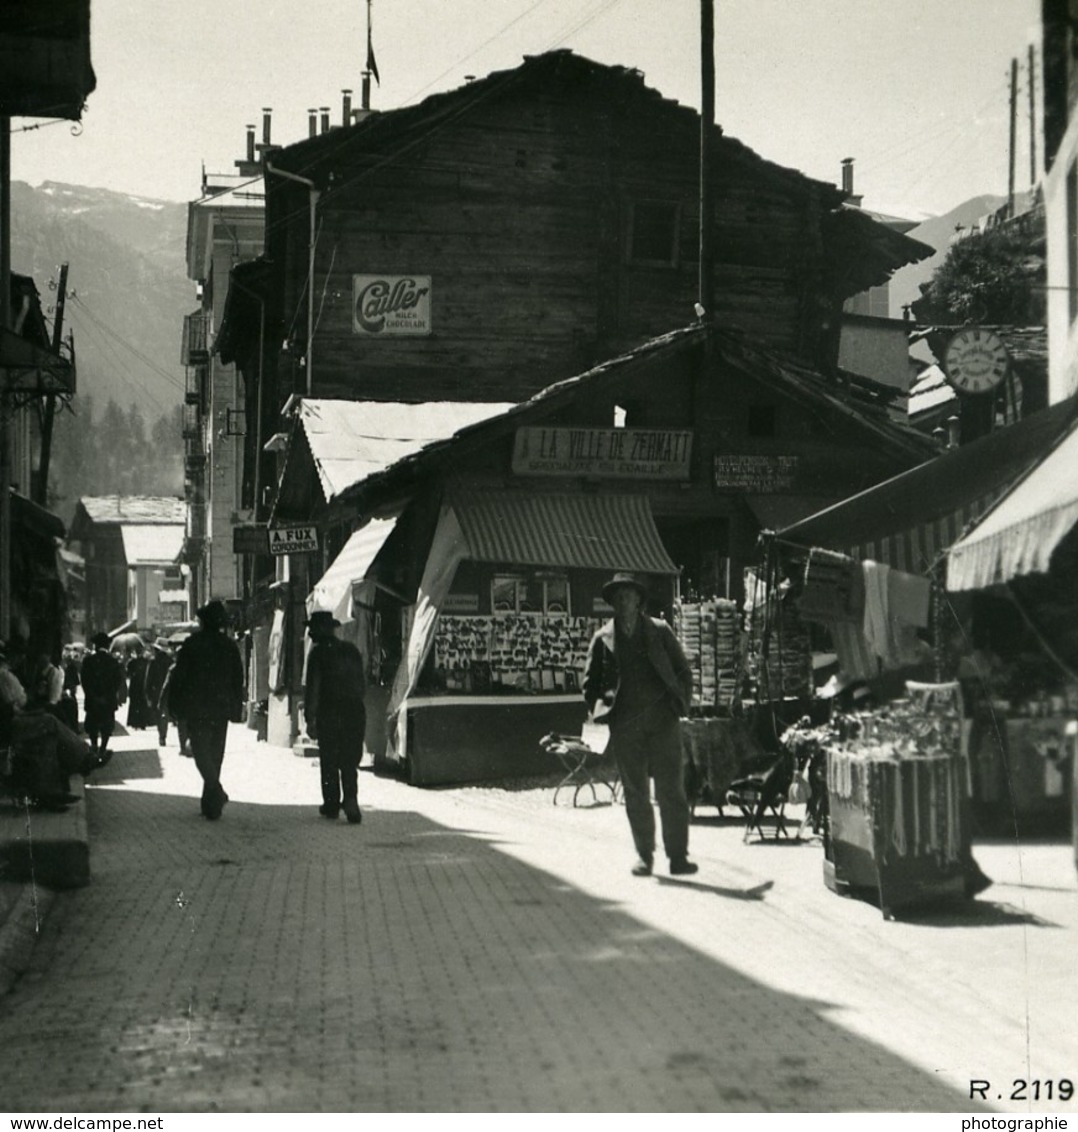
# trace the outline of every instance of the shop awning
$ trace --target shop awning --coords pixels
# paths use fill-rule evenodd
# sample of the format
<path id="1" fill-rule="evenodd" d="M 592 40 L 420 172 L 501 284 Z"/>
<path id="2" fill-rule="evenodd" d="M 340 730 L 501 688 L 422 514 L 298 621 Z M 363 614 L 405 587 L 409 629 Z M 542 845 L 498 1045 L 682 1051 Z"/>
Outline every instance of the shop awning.
<path id="1" fill-rule="evenodd" d="M 474 560 L 538 566 L 623 570 L 652 574 L 676 575 L 678 571 L 661 542 L 646 496 L 610 494 L 599 495 L 502 492 L 477 494 L 454 493 L 452 501 L 470 556 Z"/>
<path id="2" fill-rule="evenodd" d="M 396 521 L 374 519 L 353 533 L 320 580 L 316 584 L 306 599 L 306 608 L 308 615 L 316 610 L 330 611 L 340 622 L 351 620 L 350 601 L 352 583 L 362 580 L 371 563 L 394 528 Z"/>
<path id="3" fill-rule="evenodd" d="M 962 447 L 943 453 L 934 459 L 777 532 L 780 540 L 803 547 L 818 547 L 845 552 L 859 559 L 873 559 L 909 573 L 924 573 L 1019 480 L 1070 430 L 1078 403 L 1072 398 Z"/>
<path id="4" fill-rule="evenodd" d="M 120 528 L 126 562 L 129 567 L 139 564 L 172 564 L 178 561 L 185 537 L 185 527 L 181 524 L 122 524 Z"/>
<path id="5" fill-rule="evenodd" d="M 311 452 L 325 501 L 330 501 L 346 488 L 416 452 L 432 442 L 448 438 L 461 428 L 506 412 L 514 403 L 438 402 L 415 404 L 304 398 L 298 404 L 299 421 Z"/>
<path id="6" fill-rule="evenodd" d="M 1053 551 L 1078 521 L 1078 428 L 1077 424 L 975 527 L 952 547 L 947 559 L 947 589 L 952 590 L 979 589 L 1029 573 L 1047 573 Z"/>

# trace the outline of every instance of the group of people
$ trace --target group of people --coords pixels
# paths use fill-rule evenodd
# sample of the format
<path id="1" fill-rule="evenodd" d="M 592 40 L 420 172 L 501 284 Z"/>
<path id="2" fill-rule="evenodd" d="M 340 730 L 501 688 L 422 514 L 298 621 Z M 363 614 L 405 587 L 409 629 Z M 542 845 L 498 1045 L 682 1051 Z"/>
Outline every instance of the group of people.
<path id="1" fill-rule="evenodd" d="M 167 641 L 157 639 L 150 655 L 129 658 L 126 669 L 110 650 L 110 636 L 99 632 L 77 671 L 73 663 L 62 669 L 42 657 L 33 669 L 28 693 L 0 648 L 0 732 L 7 717 L 32 705 L 52 710 L 81 682 L 90 752 L 82 767 L 88 771 L 108 761 L 116 711 L 130 695 L 129 727 L 156 727 L 163 746 L 170 718 L 177 722 L 182 750 L 187 742 L 203 782 L 200 811 L 207 820 L 219 820 L 229 797 L 220 781 L 229 723 L 242 721 L 245 698 L 244 667 L 239 647 L 228 631 L 229 617 L 225 603 L 214 599 L 198 610 L 199 627 L 172 656 Z M 584 696 L 592 719 L 610 726 L 609 750 L 618 765 L 636 857 L 632 875 L 650 876 L 654 868 L 657 829 L 650 793 L 653 779 L 662 825 L 662 842 L 672 876 L 695 875 L 698 866 L 688 858 L 689 808 L 683 777 L 680 720 L 691 704 L 691 673 L 687 659 L 668 624 L 646 614 L 647 588 L 633 573 L 617 573 L 601 591 L 615 613 L 591 640 L 583 681 Z M 361 823 L 357 781 L 366 721 L 364 664 L 357 646 L 336 636 L 339 623 L 329 612 L 313 612 L 306 625 L 312 642 L 306 665 L 304 712 L 308 734 L 318 742 L 323 816 L 334 821 L 342 811 L 350 824 Z"/>

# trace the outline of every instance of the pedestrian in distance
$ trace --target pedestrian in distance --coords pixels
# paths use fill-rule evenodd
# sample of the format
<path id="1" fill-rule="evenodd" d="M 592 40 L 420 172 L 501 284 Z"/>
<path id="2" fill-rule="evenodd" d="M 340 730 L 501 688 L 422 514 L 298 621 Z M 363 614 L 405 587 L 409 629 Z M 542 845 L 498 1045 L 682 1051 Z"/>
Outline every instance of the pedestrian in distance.
<path id="1" fill-rule="evenodd" d="M 98 632 L 92 639 L 93 650 L 83 661 L 81 676 L 84 693 L 85 730 L 90 741 L 91 750 L 103 766 L 111 758 L 112 752 L 108 750 L 108 742 L 114 730 L 116 710 L 125 702 L 127 695 L 123 669 L 118 659 L 110 653 L 110 638 L 106 632 Z"/>
<path id="2" fill-rule="evenodd" d="M 146 677 L 149 665 L 149 659 L 142 644 L 137 643 L 131 646 L 126 666 L 129 694 L 129 701 L 127 725 L 132 730 L 142 730 L 156 724 L 156 711 L 151 704 L 146 693 Z"/>
<path id="3" fill-rule="evenodd" d="M 624 791 L 625 806 L 638 858 L 631 871 L 634 876 L 649 876 L 653 872 L 656 830 L 649 783 L 653 779 L 661 818 L 663 844 L 672 876 L 696 874 L 698 866 L 688 859 L 689 807 L 684 782 L 680 721 L 691 703 L 692 683 L 690 666 L 672 630 L 664 621 L 649 617 L 645 611 L 647 590 L 642 580 L 632 573 L 617 573 L 602 589 L 603 598 L 614 608 L 614 616 L 594 635 L 589 648 L 583 683 L 584 695 L 594 722 L 605 722 L 611 731 L 608 749 L 616 761 Z"/>
<path id="4" fill-rule="evenodd" d="M 157 728 L 160 747 L 166 745 L 169 718 L 168 707 L 164 694 L 167 679 L 173 660 L 169 643 L 164 637 L 158 637 L 152 647 L 152 653 L 147 666 L 144 684 L 145 695 L 150 715 Z"/>
<path id="5" fill-rule="evenodd" d="M 63 673 L 63 683 L 59 717 L 76 735 L 80 730 L 78 711 L 77 691 L 81 684 L 80 673 L 81 659 L 74 645 L 65 645 L 62 652 L 61 666 Z"/>
<path id="6" fill-rule="evenodd" d="M 355 645 L 336 637 L 335 632 L 340 623 L 329 612 L 319 611 L 311 614 L 308 623 L 308 633 L 313 643 L 307 661 L 304 702 L 304 713 L 308 735 L 318 742 L 323 802 L 318 812 L 328 819 L 336 819 L 342 807 L 349 823 L 358 824 L 362 819 L 358 798 L 358 768 L 362 757 L 366 717 L 364 702 L 365 681 L 362 657 Z"/>
<path id="7" fill-rule="evenodd" d="M 174 667 L 169 676 L 168 703 L 172 715 L 186 726 L 194 759 L 203 781 L 200 812 L 209 820 L 218 820 L 229 798 L 221 783 L 221 772 L 226 746 L 228 723 L 241 721 L 244 699 L 244 668 L 238 647 L 227 633 L 229 621 L 227 609 L 222 601 L 213 599 L 195 612 L 201 626 L 181 645 Z"/>

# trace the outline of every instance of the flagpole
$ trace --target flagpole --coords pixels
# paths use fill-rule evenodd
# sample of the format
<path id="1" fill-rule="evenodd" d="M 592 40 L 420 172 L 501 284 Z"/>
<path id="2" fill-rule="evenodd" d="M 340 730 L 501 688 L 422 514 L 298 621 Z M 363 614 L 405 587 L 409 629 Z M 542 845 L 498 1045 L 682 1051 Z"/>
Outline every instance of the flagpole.
<path id="1" fill-rule="evenodd" d="M 367 45 L 366 68 L 363 72 L 362 79 L 362 108 L 366 111 L 370 111 L 371 79 L 372 41 L 372 0 L 367 0 Z"/>

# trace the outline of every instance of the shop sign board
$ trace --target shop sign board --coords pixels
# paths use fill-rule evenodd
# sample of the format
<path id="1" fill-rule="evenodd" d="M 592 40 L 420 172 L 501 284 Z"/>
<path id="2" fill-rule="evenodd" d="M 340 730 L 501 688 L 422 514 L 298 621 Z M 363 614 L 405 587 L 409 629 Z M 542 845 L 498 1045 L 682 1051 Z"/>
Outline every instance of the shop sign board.
<path id="1" fill-rule="evenodd" d="M 693 432 L 688 430 L 618 428 L 522 427 L 516 431 L 511 467 L 514 475 L 601 476 L 611 478 L 674 480 L 689 480 Z"/>
<path id="2" fill-rule="evenodd" d="M 714 456 L 714 483 L 717 490 L 735 491 L 759 494 L 787 491 L 793 487 L 799 470 L 799 456 L 791 455 L 726 454 Z"/>
<path id="3" fill-rule="evenodd" d="M 265 555 L 269 552 L 268 529 L 266 523 L 257 523 L 253 524 L 239 524 L 233 527 L 233 544 L 232 553 L 239 554 Z"/>
<path id="4" fill-rule="evenodd" d="M 430 276 L 358 274 L 352 276 L 353 304 L 353 332 L 360 335 L 385 337 L 426 336 L 431 333 L 431 297 L 432 281 Z"/>
<path id="5" fill-rule="evenodd" d="M 451 593 L 446 596 L 442 606 L 443 612 L 452 614 L 479 613 L 479 597 L 477 593 Z"/>
<path id="6" fill-rule="evenodd" d="M 313 525 L 273 528 L 269 530 L 269 549 L 271 554 L 278 555 L 313 552 L 318 550 L 317 528 Z"/>

